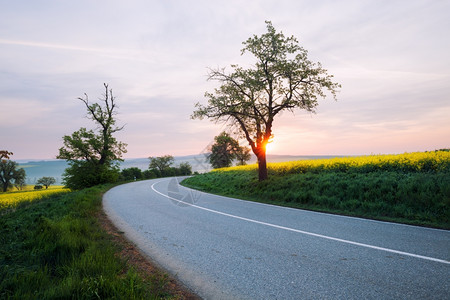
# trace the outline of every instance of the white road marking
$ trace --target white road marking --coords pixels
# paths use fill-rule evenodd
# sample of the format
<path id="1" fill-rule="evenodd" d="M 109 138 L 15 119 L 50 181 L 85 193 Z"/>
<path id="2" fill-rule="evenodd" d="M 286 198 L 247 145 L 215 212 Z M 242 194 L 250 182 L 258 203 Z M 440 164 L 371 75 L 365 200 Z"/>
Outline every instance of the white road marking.
<path id="1" fill-rule="evenodd" d="M 307 235 L 340 242 L 358 246 L 388 252 L 403 255 L 426 260 L 432 261 L 445 264 L 450 264 L 450 261 L 419 255 L 387 248 L 375 246 L 371 245 L 347 240 L 314 233 L 309 232 L 287 227 L 269 223 L 255 220 L 230 214 L 214 210 L 196 205 L 179 200 L 164 194 L 158 191 L 154 188 L 155 184 L 162 181 L 158 181 L 151 185 L 152 190 L 161 195 L 174 201 L 185 204 L 189 206 L 213 213 L 237 219 L 243 220 L 249 222 L 263 225 L 288 231 L 294 232 Z"/>

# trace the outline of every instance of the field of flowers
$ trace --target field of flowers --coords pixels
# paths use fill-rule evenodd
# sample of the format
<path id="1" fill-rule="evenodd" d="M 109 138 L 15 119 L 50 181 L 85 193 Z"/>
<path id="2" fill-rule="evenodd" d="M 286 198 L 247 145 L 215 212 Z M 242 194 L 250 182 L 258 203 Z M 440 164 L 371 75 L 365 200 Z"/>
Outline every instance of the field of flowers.
<path id="1" fill-rule="evenodd" d="M 64 188 L 61 186 L 53 186 L 48 189 L 33 191 L 35 190 L 29 190 L 26 187 L 25 191 L 17 191 L 4 193 L 0 193 L 0 210 L 7 208 L 14 207 L 21 203 L 34 201 L 35 200 L 41 199 L 48 196 L 57 194 L 66 193 L 71 190 Z"/>
<path id="2" fill-rule="evenodd" d="M 328 159 L 305 160 L 277 163 L 268 163 L 269 173 L 282 175 L 285 174 L 296 174 L 310 172 L 314 173 L 326 171 L 337 171 L 367 173 L 377 171 L 412 172 L 429 172 L 450 171 L 450 152 L 446 151 L 436 151 L 432 152 L 419 152 L 394 155 L 377 155 L 348 157 Z M 257 164 L 241 166 L 212 170 L 215 171 L 252 171 L 257 169 Z"/>
<path id="3" fill-rule="evenodd" d="M 376 155 L 327 159 L 305 160 L 268 164 L 269 179 L 259 183 L 256 164 L 245 166 L 218 169 L 186 179 L 182 182 L 187 186 L 209 192 L 261 202 L 307 209 L 385 220 L 450 229 L 450 152 L 446 151 L 408 153 L 397 155 Z"/>

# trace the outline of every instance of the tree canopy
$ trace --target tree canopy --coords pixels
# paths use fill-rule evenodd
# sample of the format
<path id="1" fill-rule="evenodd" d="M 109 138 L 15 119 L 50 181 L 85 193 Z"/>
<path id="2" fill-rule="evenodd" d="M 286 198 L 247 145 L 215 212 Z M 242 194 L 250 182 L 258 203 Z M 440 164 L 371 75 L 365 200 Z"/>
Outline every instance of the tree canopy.
<path id="1" fill-rule="evenodd" d="M 9 159 L 9 156 L 12 155 L 13 155 L 13 153 L 6 150 L 0 150 L 0 159 Z"/>
<path id="2" fill-rule="evenodd" d="M 6 192 L 10 187 L 15 186 L 18 188 L 25 184 L 26 173 L 23 168 L 18 168 L 18 163 L 10 160 L 9 157 L 12 153 L 1 149 L 0 153 L 1 157 L 0 164 L 0 177 L 1 191 Z"/>
<path id="3" fill-rule="evenodd" d="M 158 177 L 162 176 L 166 176 L 167 171 L 169 170 L 171 166 L 174 162 L 174 157 L 171 155 L 163 155 L 165 156 L 153 157 L 149 157 L 150 162 L 149 165 L 149 169 L 153 169 L 157 171 L 158 175 Z"/>
<path id="4" fill-rule="evenodd" d="M 197 104 L 191 118 L 208 118 L 213 121 L 225 123 L 237 127 L 248 142 L 253 152 L 258 157 L 259 171 L 259 180 L 267 179 L 266 154 L 266 145 L 273 136 L 272 128 L 275 117 L 284 110 L 292 112 L 296 109 L 300 109 L 313 112 L 318 104 L 318 98 L 325 98 L 327 91 L 336 99 L 336 93 L 340 85 L 332 81 L 333 76 L 328 74 L 321 64 L 310 61 L 307 56 L 307 51 L 301 47 L 295 37 L 287 37 L 281 32 L 277 32 L 271 22 L 266 21 L 267 32 L 259 36 L 255 35 L 243 42 L 244 47 L 240 54 L 251 53 L 255 57 L 256 61 L 252 67 L 244 68 L 237 65 L 231 65 L 231 71 L 227 72 L 225 68 L 210 69 L 208 80 L 216 80 L 221 85 L 212 92 L 206 92 L 207 105 Z"/>
<path id="5" fill-rule="evenodd" d="M 245 164 L 250 158 L 249 149 L 244 147 L 240 146 L 238 141 L 233 138 L 226 132 L 223 132 L 214 138 L 215 142 L 211 147 L 211 152 L 208 156 L 209 161 L 213 168 L 220 168 L 227 167 L 231 166 L 234 160 L 238 160 L 238 164 Z"/>
<path id="6" fill-rule="evenodd" d="M 56 179 L 53 177 L 42 177 L 37 180 L 36 184 L 39 185 L 45 186 L 45 187 L 47 190 L 49 186 L 56 183 Z"/>
<path id="7" fill-rule="evenodd" d="M 58 159 L 64 159 L 68 161 L 70 165 L 66 170 L 63 176 L 66 186 L 74 189 L 78 189 L 91 186 L 98 184 L 117 181 L 119 174 L 117 162 L 122 160 L 122 154 L 126 152 L 126 144 L 119 141 L 112 135 L 124 128 L 116 126 L 116 113 L 117 105 L 112 91 L 107 84 L 104 83 L 105 93 L 99 103 L 90 103 L 87 93 L 84 98 L 79 98 L 86 106 L 88 118 L 92 120 L 97 126 L 96 131 L 82 128 L 68 136 L 63 137 L 64 146 L 59 149 Z"/>

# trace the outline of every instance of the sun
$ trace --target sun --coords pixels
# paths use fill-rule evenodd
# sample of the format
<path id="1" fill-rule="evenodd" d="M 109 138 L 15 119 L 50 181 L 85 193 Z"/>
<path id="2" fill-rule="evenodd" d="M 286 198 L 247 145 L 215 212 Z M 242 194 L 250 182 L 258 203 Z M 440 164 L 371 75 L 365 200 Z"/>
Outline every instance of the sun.
<path id="1" fill-rule="evenodd" d="M 273 141 L 271 141 L 265 145 L 266 153 L 272 153 L 275 147 L 274 148 L 274 144 Z"/>

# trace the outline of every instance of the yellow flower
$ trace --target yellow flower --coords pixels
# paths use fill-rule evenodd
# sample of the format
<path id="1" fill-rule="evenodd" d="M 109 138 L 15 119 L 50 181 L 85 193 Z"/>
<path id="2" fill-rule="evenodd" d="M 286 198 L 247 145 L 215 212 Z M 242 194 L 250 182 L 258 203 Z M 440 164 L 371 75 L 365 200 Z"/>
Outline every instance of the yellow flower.
<path id="1" fill-rule="evenodd" d="M 450 152 L 446 151 L 434 151 L 432 152 L 421 152 L 407 153 L 395 155 L 376 155 L 336 158 L 329 159 L 303 160 L 278 163 L 268 163 L 268 167 L 269 171 L 279 174 L 294 173 L 302 173 L 310 171 L 332 170 L 339 171 L 345 171 L 352 170 L 364 172 L 368 172 L 376 170 L 385 171 L 400 171 L 404 172 L 419 171 L 441 171 L 450 169 Z M 220 172 L 238 170 L 241 171 L 253 171 L 258 169 L 257 163 L 252 165 L 241 166 L 212 170 Z"/>
<path id="2" fill-rule="evenodd" d="M 34 191 L 20 191 L 14 192 L 0 193 L 0 209 L 9 207 L 13 207 L 20 203 L 25 202 L 29 202 L 40 199 L 46 196 L 63 193 L 69 192 L 70 190 L 65 188 L 59 187 L 54 187 L 49 189 Z"/>

